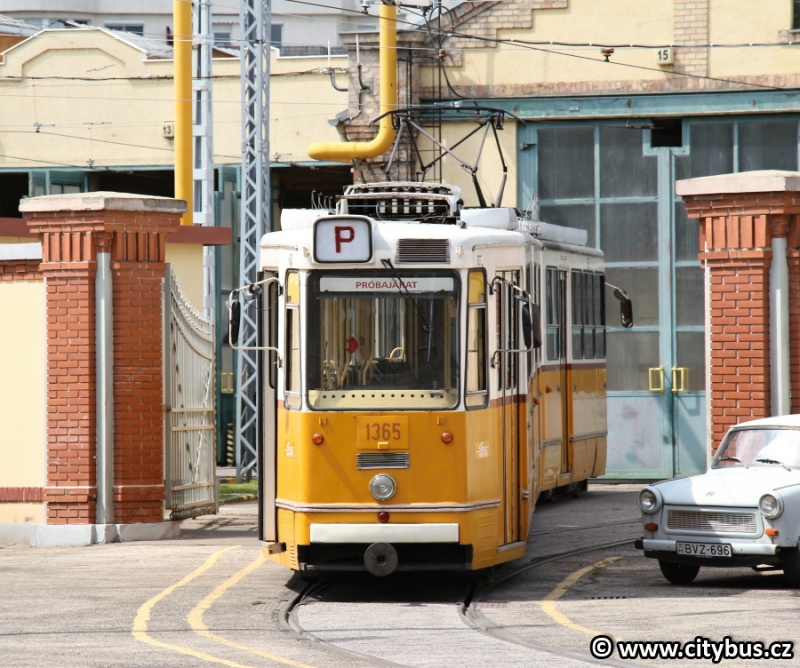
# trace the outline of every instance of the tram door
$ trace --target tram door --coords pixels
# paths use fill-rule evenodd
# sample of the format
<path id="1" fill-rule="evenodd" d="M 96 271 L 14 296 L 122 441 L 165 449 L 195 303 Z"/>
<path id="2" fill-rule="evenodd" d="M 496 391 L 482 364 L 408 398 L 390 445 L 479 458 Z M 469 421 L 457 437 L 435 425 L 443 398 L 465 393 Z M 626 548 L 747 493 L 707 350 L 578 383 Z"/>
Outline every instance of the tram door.
<path id="1" fill-rule="evenodd" d="M 516 297 L 517 293 L 509 284 L 520 286 L 520 270 L 497 271 L 494 291 L 496 303 L 497 323 L 497 379 L 502 415 L 504 498 L 504 532 L 505 544 L 513 543 L 519 540 L 521 523 L 520 510 L 519 468 L 521 441 L 519 425 L 520 417 L 520 360 L 518 352 L 510 352 L 519 350 L 519 320 L 520 302 Z"/>

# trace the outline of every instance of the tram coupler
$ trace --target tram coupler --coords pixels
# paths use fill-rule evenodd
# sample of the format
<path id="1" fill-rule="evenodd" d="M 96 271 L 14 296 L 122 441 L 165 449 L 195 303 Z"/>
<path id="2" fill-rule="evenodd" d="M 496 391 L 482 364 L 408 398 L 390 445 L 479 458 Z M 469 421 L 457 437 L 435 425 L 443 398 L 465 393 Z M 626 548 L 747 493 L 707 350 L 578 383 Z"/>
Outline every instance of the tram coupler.
<path id="1" fill-rule="evenodd" d="M 364 563 L 368 571 L 375 576 L 382 577 L 390 575 L 397 568 L 398 562 L 398 554 L 396 548 L 390 544 L 386 543 L 374 543 L 367 548 L 364 554 Z"/>

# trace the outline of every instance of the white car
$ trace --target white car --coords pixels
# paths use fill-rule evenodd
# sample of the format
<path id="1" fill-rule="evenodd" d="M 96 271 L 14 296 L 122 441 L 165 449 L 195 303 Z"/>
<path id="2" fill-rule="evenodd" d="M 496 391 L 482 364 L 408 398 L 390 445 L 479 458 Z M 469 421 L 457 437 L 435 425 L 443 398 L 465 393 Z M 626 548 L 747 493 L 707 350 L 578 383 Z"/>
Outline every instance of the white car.
<path id="1" fill-rule="evenodd" d="M 800 537 L 800 414 L 756 420 L 737 425 L 727 433 L 712 462 L 709 471 L 701 475 L 653 483 L 640 491 L 638 501 L 643 514 L 644 536 L 635 544 L 648 557 L 657 559 L 663 575 L 672 584 L 687 584 L 693 581 L 701 567 L 760 567 L 781 569 L 793 586 L 800 586 L 800 555 L 798 544 Z"/>

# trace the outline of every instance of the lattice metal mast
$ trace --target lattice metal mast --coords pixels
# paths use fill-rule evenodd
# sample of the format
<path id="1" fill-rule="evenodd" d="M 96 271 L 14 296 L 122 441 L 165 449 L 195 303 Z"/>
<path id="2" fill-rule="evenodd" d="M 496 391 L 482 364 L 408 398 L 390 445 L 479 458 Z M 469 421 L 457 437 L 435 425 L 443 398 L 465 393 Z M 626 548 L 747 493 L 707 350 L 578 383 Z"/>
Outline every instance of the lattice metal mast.
<path id="1" fill-rule="evenodd" d="M 256 282 L 258 268 L 258 243 L 265 230 L 270 229 L 268 116 L 269 108 L 269 40 L 271 20 L 270 0 L 242 0 L 240 8 L 241 38 L 242 124 L 243 137 L 242 148 L 241 219 L 240 236 L 240 285 Z M 237 355 L 236 429 L 236 463 L 238 480 L 255 472 L 257 465 L 257 438 L 260 427 L 258 416 L 258 383 L 259 373 L 257 352 L 253 350 L 240 350 Z M 243 301 L 240 342 L 243 347 L 257 346 L 256 303 Z"/>

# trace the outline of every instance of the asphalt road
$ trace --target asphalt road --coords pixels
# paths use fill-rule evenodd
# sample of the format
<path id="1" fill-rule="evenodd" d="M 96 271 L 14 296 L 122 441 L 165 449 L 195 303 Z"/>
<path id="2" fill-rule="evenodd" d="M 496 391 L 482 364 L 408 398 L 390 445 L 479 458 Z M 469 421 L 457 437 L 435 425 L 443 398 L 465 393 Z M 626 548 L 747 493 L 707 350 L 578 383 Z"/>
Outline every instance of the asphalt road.
<path id="1" fill-rule="evenodd" d="M 403 584 L 362 579 L 325 586 L 296 610 L 297 623 L 322 642 L 310 642 L 280 628 L 276 610 L 299 591 L 303 584 L 287 570 L 261 559 L 257 538 L 255 502 L 222 507 L 222 515 L 183 521 L 180 540 L 114 544 L 71 548 L 0 548 L 0 667 L 186 667 L 224 665 L 232 668 L 289 665 L 328 668 L 392 665 L 431 667 L 495 665 L 544 666 L 582 665 L 574 656 L 589 657 L 589 644 L 597 634 L 630 641 L 672 640 L 692 644 L 697 637 L 715 641 L 799 642 L 800 591 L 789 588 L 780 573 L 703 569 L 694 584 L 679 588 L 664 581 L 655 562 L 646 559 L 627 542 L 639 535 L 636 486 L 593 486 L 582 498 L 539 504 L 525 558 L 494 572 L 488 579 L 489 589 L 478 595 L 471 608 L 500 634 L 490 637 L 468 626 L 458 611 L 469 581 L 439 577 Z M 722 659 L 716 666 L 800 666 L 800 658 L 763 661 Z M 711 660 L 635 660 L 633 666 L 714 666 Z M 566 552 L 616 542 L 616 547 L 557 556 Z M 619 663 L 618 647 L 609 658 Z"/>

